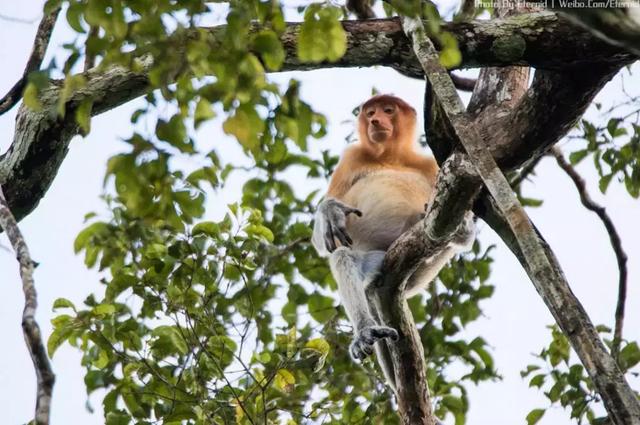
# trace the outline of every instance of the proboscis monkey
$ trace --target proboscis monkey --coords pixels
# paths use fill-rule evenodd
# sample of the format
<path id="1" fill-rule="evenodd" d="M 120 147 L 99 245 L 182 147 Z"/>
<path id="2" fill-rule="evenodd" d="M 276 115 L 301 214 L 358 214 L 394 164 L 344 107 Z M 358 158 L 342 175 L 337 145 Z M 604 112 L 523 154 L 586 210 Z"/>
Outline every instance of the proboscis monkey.
<path id="1" fill-rule="evenodd" d="M 362 105 L 358 119 L 359 142 L 346 149 L 332 176 L 328 191 L 316 214 L 312 242 L 320 255 L 329 257 L 332 273 L 338 284 L 340 298 L 354 327 L 355 334 L 349 349 L 353 359 L 362 359 L 373 353 L 375 343 L 382 338 L 398 339 L 397 330 L 378 323 L 370 311 L 364 289 L 378 274 L 386 251 L 397 238 L 423 218 L 434 189 L 438 167 L 434 159 L 420 152 L 415 136 L 416 111 L 403 100 L 391 95 L 379 95 L 371 98 Z M 406 298 L 424 289 L 456 252 L 468 247 L 473 242 L 475 231 L 473 220 L 469 216 L 457 231 L 451 242 L 429 257 L 409 279 L 406 286 Z M 384 372 L 393 387 L 393 375 L 388 366 L 382 365 Z"/>

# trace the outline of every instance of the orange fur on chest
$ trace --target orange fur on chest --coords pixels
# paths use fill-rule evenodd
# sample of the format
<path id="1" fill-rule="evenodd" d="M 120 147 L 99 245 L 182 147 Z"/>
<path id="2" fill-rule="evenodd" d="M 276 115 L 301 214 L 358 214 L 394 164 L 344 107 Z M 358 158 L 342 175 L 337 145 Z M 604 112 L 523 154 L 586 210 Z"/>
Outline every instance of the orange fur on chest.
<path id="1" fill-rule="evenodd" d="M 392 242 L 419 220 L 424 211 L 425 204 L 429 201 L 433 187 L 427 178 L 414 170 L 404 169 L 384 169 L 371 172 L 359 178 L 344 195 L 343 202 L 358 209 L 362 212 L 361 218 L 351 214 L 347 221 L 347 231 L 353 240 L 355 249 L 368 250 L 386 250 Z"/>

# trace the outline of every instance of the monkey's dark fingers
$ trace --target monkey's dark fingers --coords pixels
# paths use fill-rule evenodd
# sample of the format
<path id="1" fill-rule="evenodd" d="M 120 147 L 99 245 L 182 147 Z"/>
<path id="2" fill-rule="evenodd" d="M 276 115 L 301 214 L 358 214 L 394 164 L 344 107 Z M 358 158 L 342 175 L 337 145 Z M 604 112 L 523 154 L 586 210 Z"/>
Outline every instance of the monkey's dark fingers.
<path id="1" fill-rule="evenodd" d="M 343 246 L 351 246 L 353 242 L 349 235 L 347 234 L 346 229 L 345 227 L 341 226 L 337 226 L 333 229 L 334 231 L 334 235 L 340 242 Z"/>
<path id="2" fill-rule="evenodd" d="M 355 360 L 363 360 L 369 355 L 373 354 L 374 350 L 373 345 L 367 343 L 362 339 L 358 335 L 350 345 L 350 351 L 351 357 Z"/>
<path id="3" fill-rule="evenodd" d="M 345 210 L 345 216 L 347 216 L 352 213 L 359 217 L 363 217 L 361 216 L 363 215 L 361 211 L 355 208 L 347 207 Z"/>
<path id="4" fill-rule="evenodd" d="M 371 334 L 374 338 L 379 339 L 386 338 L 390 338 L 396 342 L 399 338 L 399 333 L 394 329 L 389 327 L 383 326 L 376 326 L 371 328 Z"/>
<path id="5" fill-rule="evenodd" d="M 324 235 L 324 240 L 326 249 L 331 253 L 336 250 L 337 247 L 335 242 L 334 235 L 331 224 L 327 222 L 327 227 L 326 231 Z"/>

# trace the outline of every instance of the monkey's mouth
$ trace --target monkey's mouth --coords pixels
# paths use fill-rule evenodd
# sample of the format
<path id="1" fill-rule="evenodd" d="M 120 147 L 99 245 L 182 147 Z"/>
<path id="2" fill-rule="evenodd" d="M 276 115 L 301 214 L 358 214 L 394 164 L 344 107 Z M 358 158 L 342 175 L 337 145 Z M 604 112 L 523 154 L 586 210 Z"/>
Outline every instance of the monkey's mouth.
<path id="1" fill-rule="evenodd" d="M 390 137 L 391 133 L 391 129 L 383 128 L 384 127 L 380 127 L 378 128 L 372 128 L 369 133 L 370 137 L 373 141 L 383 141 Z"/>

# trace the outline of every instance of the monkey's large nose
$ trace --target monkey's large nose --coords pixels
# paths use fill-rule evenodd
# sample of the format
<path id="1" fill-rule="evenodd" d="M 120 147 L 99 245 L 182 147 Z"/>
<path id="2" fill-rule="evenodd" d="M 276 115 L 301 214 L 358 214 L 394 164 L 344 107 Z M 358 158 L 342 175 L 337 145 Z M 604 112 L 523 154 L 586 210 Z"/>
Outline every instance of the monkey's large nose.
<path id="1" fill-rule="evenodd" d="M 375 126 L 379 126 L 380 122 L 379 119 L 375 119 L 375 118 L 371 120 L 371 124 L 373 124 Z"/>

